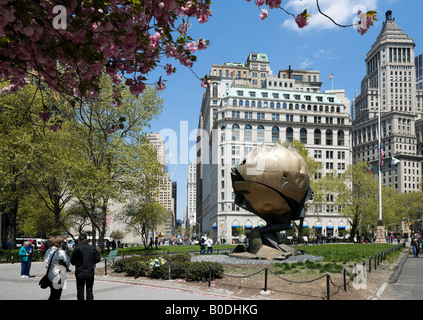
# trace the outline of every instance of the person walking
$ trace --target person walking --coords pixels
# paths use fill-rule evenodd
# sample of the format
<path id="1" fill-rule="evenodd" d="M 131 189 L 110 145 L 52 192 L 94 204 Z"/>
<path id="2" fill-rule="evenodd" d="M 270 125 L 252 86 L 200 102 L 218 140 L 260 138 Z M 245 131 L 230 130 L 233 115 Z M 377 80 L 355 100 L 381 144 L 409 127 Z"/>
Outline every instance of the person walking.
<path id="1" fill-rule="evenodd" d="M 206 244 L 207 242 L 207 254 L 212 253 L 213 253 L 213 248 L 212 250 L 213 242 L 213 241 L 211 237 L 207 237 Z"/>
<path id="2" fill-rule="evenodd" d="M 88 243 L 87 236 L 85 233 L 81 233 L 79 237 L 79 241 L 78 245 L 73 252 L 70 260 L 71 264 L 75 266 L 75 272 L 77 291 L 77 300 L 84 300 L 84 289 L 86 289 L 86 300 L 93 300 L 94 270 L 96 263 L 100 262 L 101 258 L 99 253 L 96 248 L 92 246 Z"/>
<path id="3" fill-rule="evenodd" d="M 205 235 L 202 235 L 201 239 L 200 240 L 200 254 L 201 254 L 205 253 L 206 239 Z"/>
<path id="4" fill-rule="evenodd" d="M 33 245 L 34 241 L 31 239 L 28 240 L 29 244 L 28 247 L 26 249 L 29 254 L 28 257 L 27 275 L 29 277 L 33 277 L 30 274 L 31 267 L 34 250 L 34 246 Z"/>
<path id="5" fill-rule="evenodd" d="M 21 247 L 19 251 L 19 257 L 21 261 L 21 278 L 27 278 L 29 277 L 28 262 L 28 258 L 30 254 L 28 253 L 27 248 L 29 246 L 29 242 L 27 241 L 25 241 Z"/>
<path id="6" fill-rule="evenodd" d="M 70 260 L 68 255 L 62 248 L 62 243 L 64 238 L 57 236 L 50 239 L 50 247 L 47 251 L 45 257 L 45 266 L 47 270 L 49 267 L 48 277 L 51 282 L 50 287 L 50 295 L 48 300 L 60 300 L 63 288 L 65 288 L 66 282 L 66 268 L 69 268 Z"/>
<path id="7" fill-rule="evenodd" d="M 417 233 L 413 235 L 413 238 L 411 244 L 413 247 L 413 256 L 417 258 L 420 250 L 420 246 L 421 240 L 418 234 Z"/>

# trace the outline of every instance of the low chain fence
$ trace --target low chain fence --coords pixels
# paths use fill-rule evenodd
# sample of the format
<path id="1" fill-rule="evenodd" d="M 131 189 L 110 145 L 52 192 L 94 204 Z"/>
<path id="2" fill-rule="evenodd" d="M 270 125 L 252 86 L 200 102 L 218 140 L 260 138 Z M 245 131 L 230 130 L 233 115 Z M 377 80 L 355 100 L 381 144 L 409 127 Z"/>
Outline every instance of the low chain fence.
<path id="1" fill-rule="evenodd" d="M 250 278 L 264 272 L 264 289 L 265 293 L 268 289 L 268 274 L 269 272 L 280 280 L 294 284 L 302 284 L 315 282 L 325 278 L 326 282 L 326 297 L 322 297 L 322 299 L 330 300 L 334 296 L 341 290 L 347 291 L 347 287 L 357 277 L 359 272 L 367 272 L 371 273 L 372 269 L 377 270 L 381 262 L 387 259 L 390 254 L 405 247 L 404 242 L 394 247 L 383 250 L 375 254 L 374 257 L 368 257 L 367 263 L 363 259 L 361 271 L 358 271 L 357 264 L 355 261 L 352 271 L 347 271 L 346 267 L 343 268 L 339 281 L 335 283 L 332 276 L 328 273 L 325 274 L 314 279 L 303 281 L 296 281 L 291 279 L 287 279 L 275 273 L 270 268 L 266 267 L 252 274 L 242 276 L 229 274 L 224 273 L 224 276 L 239 278 Z M 209 277 L 209 288 L 211 285 L 211 277 Z"/>

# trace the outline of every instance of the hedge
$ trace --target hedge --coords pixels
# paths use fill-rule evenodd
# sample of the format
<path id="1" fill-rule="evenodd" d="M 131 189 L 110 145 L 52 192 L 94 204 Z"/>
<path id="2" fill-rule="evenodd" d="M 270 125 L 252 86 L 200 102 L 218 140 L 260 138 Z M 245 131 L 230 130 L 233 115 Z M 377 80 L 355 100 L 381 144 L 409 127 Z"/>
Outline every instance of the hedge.
<path id="1" fill-rule="evenodd" d="M 165 262 L 161 265 L 155 267 L 151 266 L 151 261 L 160 256 L 134 256 L 117 260 L 112 266 L 115 272 L 120 273 L 124 273 L 128 276 L 135 276 L 135 275 L 154 278 L 157 279 L 169 279 L 169 262 L 170 264 L 170 275 L 171 279 L 179 278 L 189 281 L 208 281 L 211 267 L 211 280 L 221 278 L 223 277 L 223 267 L 220 263 L 198 262 L 192 262 L 191 257 L 189 253 L 183 253 L 172 256 L 168 261 L 168 257 L 164 258 Z"/>

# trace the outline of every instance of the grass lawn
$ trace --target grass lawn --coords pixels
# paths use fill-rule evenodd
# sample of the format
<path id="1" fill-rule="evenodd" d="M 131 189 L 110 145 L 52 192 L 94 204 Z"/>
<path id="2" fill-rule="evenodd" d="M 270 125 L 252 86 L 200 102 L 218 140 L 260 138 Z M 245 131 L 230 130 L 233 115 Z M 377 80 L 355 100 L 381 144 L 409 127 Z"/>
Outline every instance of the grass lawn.
<path id="1" fill-rule="evenodd" d="M 175 246 L 160 246 L 156 249 L 147 249 L 143 247 L 119 248 L 118 256 L 125 255 L 156 254 L 178 253 L 187 252 L 200 253 L 200 245 L 177 245 Z M 221 249 L 226 251 L 235 248 L 236 245 L 213 245 L 213 253 L 218 253 Z"/>
<path id="2" fill-rule="evenodd" d="M 323 261 L 330 262 L 342 262 L 346 261 L 347 263 L 352 262 L 361 262 L 364 260 L 368 261 L 369 257 L 373 259 L 376 254 L 390 248 L 394 248 L 398 245 L 384 244 L 327 244 L 323 245 L 319 245 L 297 246 L 297 249 L 305 250 L 306 254 L 314 255 L 324 257 Z"/>

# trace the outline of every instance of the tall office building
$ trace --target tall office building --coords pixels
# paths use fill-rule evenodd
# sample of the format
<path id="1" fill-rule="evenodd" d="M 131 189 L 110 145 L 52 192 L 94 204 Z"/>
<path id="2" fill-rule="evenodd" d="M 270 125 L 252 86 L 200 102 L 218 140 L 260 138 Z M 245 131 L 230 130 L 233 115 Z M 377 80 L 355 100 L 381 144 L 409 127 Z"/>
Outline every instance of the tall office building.
<path id="1" fill-rule="evenodd" d="M 196 170 L 197 168 L 196 163 L 190 163 L 188 168 L 187 183 L 187 205 L 185 221 L 186 222 L 185 227 L 189 230 L 192 226 L 196 224 Z"/>
<path id="2" fill-rule="evenodd" d="M 197 219 L 203 233 L 209 233 L 214 239 L 225 239 L 228 243 L 239 238 L 238 227 L 243 226 L 247 232 L 256 226 L 265 225 L 264 221 L 257 216 L 235 205 L 230 173 L 232 167 L 238 165 L 245 155 L 261 145 L 287 141 L 300 140 L 305 144 L 310 156 L 323 163 L 323 172 L 317 174 L 316 179 L 328 172 L 342 173 L 351 162 L 350 141 L 351 120 L 349 114 L 350 104 L 343 91 L 321 92 L 321 83 L 319 79 L 319 71 L 284 69 L 278 71 L 277 76 L 272 73 L 267 55 L 263 53 L 250 53 L 245 63 L 226 63 L 222 65 L 212 65 L 210 76 L 212 83 L 203 96 L 198 128 L 197 161 Z M 311 234 L 342 236 L 347 224 L 346 219 L 339 216 L 343 207 L 337 206 L 330 197 L 326 203 L 315 203 L 308 208 L 304 226 L 311 228 Z"/>
<path id="3" fill-rule="evenodd" d="M 416 73 L 416 88 L 419 89 L 423 89 L 423 54 L 421 54 L 415 57 Z M 422 102 L 420 101 L 419 101 L 417 102 Z"/>
<path id="4" fill-rule="evenodd" d="M 161 205 L 163 205 L 166 211 L 166 217 L 164 222 L 157 227 L 156 234 L 163 237 L 168 238 L 172 237 L 173 230 L 175 223 L 176 219 L 175 212 L 175 207 L 174 203 L 172 182 L 169 176 L 168 172 L 165 172 L 160 182 L 159 187 L 159 193 L 156 199 Z M 153 147 L 157 150 L 159 162 L 165 167 L 165 144 L 162 138 L 159 133 L 148 133 L 148 138 Z M 176 196 L 176 189 L 175 191 L 175 198 Z"/>
<path id="5" fill-rule="evenodd" d="M 354 113 L 352 141 L 353 151 L 353 163 L 360 161 L 367 161 L 371 164 L 373 173 L 377 175 L 380 150 L 378 145 L 379 135 L 379 110 L 380 112 L 380 132 L 381 144 L 384 151 L 384 163 L 381 170 L 383 184 L 391 186 L 400 192 L 408 192 L 421 189 L 421 169 L 422 153 L 418 149 L 418 141 L 421 141 L 422 133 L 421 115 L 423 107 L 422 102 L 423 90 L 417 89 L 416 70 L 414 55 L 415 41 L 401 30 L 396 23 L 391 11 L 387 11 L 385 21 L 379 35 L 366 56 L 366 73 L 361 83 L 361 93 L 354 99 Z M 393 157 L 400 160 L 400 164 L 390 164 Z"/>

